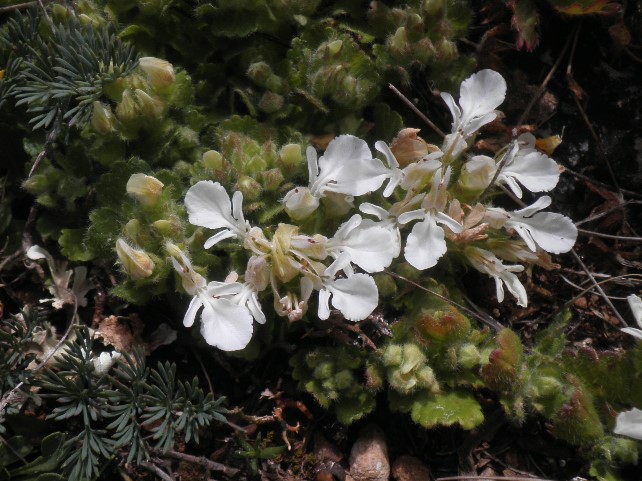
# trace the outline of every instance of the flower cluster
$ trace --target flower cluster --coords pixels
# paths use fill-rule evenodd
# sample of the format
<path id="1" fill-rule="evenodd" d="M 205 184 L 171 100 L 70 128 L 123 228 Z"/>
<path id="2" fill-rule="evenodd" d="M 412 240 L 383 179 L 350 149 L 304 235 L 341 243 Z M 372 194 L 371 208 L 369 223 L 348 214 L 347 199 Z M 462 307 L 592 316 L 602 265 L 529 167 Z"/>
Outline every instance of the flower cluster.
<path id="1" fill-rule="evenodd" d="M 307 148 L 308 184 L 293 187 L 281 200 L 290 222 L 261 227 L 246 220 L 243 210 L 243 194 L 238 190 L 231 195 L 220 182 L 199 181 L 188 190 L 184 201 L 190 223 L 213 231 L 204 244 L 205 250 L 232 241 L 246 252 L 247 264 L 243 276 L 232 271 L 224 282 L 209 282 L 194 269 L 187 254 L 171 243 L 167 248 L 185 291 L 193 297 L 183 323 L 191 327 L 200 313 L 201 331 L 207 343 L 225 350 L 241 350 L 251 339 L 254 321 L 262 324 L 266 319 L 261 300 L 272 294 L 275 313 L 296 322 L 307 312 L 313 292 L 317 292 L 317 317 L 327 319 L 334 307 L 346 320 L 357 321 L 367 318 L 378 305 L 378 289 L 371 274 L 383 271 L 401 254 L 407 263 L 421 271 L 433 268 L 448 251 L 460 256 L 470 266 L 495 280 L 498 301 L 503 301 L 505 287 L 522 307 L 527 305 L 527 293 L 516 274 L 524 269 L 523 262 L 553 268 L 549 253 L 569 252 L 578 234 L 571 220 L 560 214 L 542 211 L 551 204 L 551 198 L 545 195 L 526 207 L 512 211 L 484 204 L 484 193 L 495 186 L 504 186 L 521 199 L 524 189 L 534 193 L 551 191 L 559 181 L 559 165 L 535 147 L 535 137 L 525 133 L 492 157 L 469 153 L 478 130 L 496 118 L 495 110 L 504 100 L 507 85 L 499 73 L 484 69 L 462 82 L 458 104 L 450 94 L 441 94 L 453 117 L 452 128 L 440 147 L 423 142 L 412 129 L 403 130 L 390 146 L 381 140 L 374 144 L 382 159 L 375 157 L 365 141 L 347 134 L 332 139 L 321 158 L 313 147 Z M 346 218 L 334 233 L 325 230 L 322 212 Z M 365 202 L 357 199 L 368 194 L 379 202 Z M 303 232 L 304 226 L 317 232 Z M 139 174 L 139 181 L 150 179 Z"/>

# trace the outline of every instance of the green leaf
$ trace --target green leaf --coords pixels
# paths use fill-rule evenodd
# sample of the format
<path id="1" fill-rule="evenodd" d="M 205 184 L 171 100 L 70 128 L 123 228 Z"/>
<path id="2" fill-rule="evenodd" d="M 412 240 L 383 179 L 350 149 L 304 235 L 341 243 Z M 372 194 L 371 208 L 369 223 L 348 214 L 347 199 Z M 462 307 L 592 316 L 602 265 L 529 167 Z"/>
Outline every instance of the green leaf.
<path id="1" fill-rule="evenodd" d="M 96 256 L 94 251 L 90 247 L 86 245 L 84 239 L 85 233 L 85 229 L 62 229 L 61 234 L 58 240 L 62 254 L 72 261 L 85 262 L 91 260 Z"/>
<path id="2" fill-rule="evenodd" d="M 451 426 L 458 423 L 463 429 L 472 429 L 483 423 L 484 418 L 481 407 L 471 394 L 459 392 L 452 392 L 445 394 L 440 394 L 428 399 L 414 402 L 411 412 L 411 416 L 414 421 L 424 427 L 431 428 L 438 426 Z"/>

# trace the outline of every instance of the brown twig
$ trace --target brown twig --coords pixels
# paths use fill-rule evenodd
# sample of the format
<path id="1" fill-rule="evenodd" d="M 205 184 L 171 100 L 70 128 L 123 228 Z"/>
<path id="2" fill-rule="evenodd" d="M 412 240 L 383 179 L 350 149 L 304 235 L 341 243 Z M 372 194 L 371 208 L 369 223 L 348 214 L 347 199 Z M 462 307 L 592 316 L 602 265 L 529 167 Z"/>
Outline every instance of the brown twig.
<path id="1" fill-rule="evenodd" d="M 239 471 L 239 469 L 230 467 L 223 464 L 208 459 L 202 456 L 195 456 L 171 450 L 163 451 L 153 450 L 154 453 L 174 459 L 186 461 L 200 466 L 215 472 L 220 472 L 229 477 L 235 476 Z"/>
<path id="2" fill-rule="evenodd" d="M 407 106 L 441 137 L 445 137 L 446 134 L 424 114 L 404 95 L 393 85 L 389 83 L 389 88 L 401 99 Z"/>
<path id="3" fill-rule="evenodd" d="M 609 189 L 613 189 L 613 186 L 600 181 L 598 181 L 578 172 L 575 171 L 565 166 L 562 172 L 566 172 L 581 179 L 592 183 L 598 186 L 603 187 Z M 629 196 L 637 198 L 642 198 L 642 193 L 628 190 L 624 189 L 620 189 L 620 192 Z"/>
<path id="4" fill-rule="evenodd" d="M 529 103 L 521 115 L 516 124 L 518 126 L 523 124 L 526 118 L 537 101 L 544 92 L 548 84 L 561 63 L 562 60 L 571 43 L 573 36 L 569 36 L 560 54 L 544 79 L 531 99 Z M 579 30 L 576 26 L 575 37 L 579 34 Z"/>
<path id="5" fill-rule="evenodd" d="M 175 481 L 175 478 L 172 477 L 153 463 L 146 461 L 140 462 L 140 466 L 155 474 L 164 481 Z"/>
<path id="6" fill-rule="evenodd" d="M 617 235 L 605 234 L 598 232 L 581 229 L 577 228 L 578 232 L 585 235 L 598 237 L 610 239 L 627 241 L 636 242 L 642 242 L 642 237 L 622 236 Z"/>

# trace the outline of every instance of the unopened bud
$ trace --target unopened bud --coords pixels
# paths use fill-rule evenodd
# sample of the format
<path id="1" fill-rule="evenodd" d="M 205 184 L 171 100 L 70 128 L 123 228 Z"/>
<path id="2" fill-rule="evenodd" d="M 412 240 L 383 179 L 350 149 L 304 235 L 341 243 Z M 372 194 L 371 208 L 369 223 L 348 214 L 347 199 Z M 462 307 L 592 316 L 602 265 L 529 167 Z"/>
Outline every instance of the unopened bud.
<path id="1" fill-rule="evenodd" d="M 354 209 L 354 197 L 349 195 L 327 191 L 322 199 L 323 204 L 326 210 L 326 214 L 332 217 L 341 217 L 345 215 L 349 212 Z"/>
<path id="2" fill-rule="evenodd" d="M 147 253 L 142 250 L 134 248 L 129 245 L 122 239 L 118 239 L 116 245 L 116 251 L 121 264 L 126 273 L 134 280 L 140 280 L 148 277 L 152 275 L 154 267 L 154 263 Z"/>
<path id="3" fill-rule="evenodd" d="M 386 346 L 382 356 L 383 364 L 387 367 L 399 366 L 401 364 L 403 355 L 403 349 L 401 345 L 391 344 Z"/>
<path id="4" fill-rule="evenodd" d="M 133 242 L 137 242 L 139 233 L 141 232 L 141 222 L 137 219 L 132 219 L 128 221 L 124 228 L 125 235 Z"/>
<path id="5" fill-rule="evenodd" d="M 214 170 L 222 170 L 225 164 L 223 157 L 218 151 L 213 150 L 209 150 L 202 155 L 202 163 L 208 168 Z"/>
<path id="6" fill-rule="evenodd" d="M 437 58 L 441 60 L 454 58 L 458 55 L 458 51 L 455 43 L 445 39 L 441 39 L 435 46 L 437 54 Z"/>
<path id="7" fill-rule="evenodd" d="M 319 199 L 311 194 L 310 190 L 306 187 L 296 187 L 288 192 L 285 196 L 283 200 L 287 214 L 294 220 L 301 220 L 307 217 L 319 207 Z"/>
<path id="8" fill-rule="evenodd" d="M 479 351 L 475 345 L 470 343 L 465 343 L 459 348 L 458 357 L 458 361 L 461 366 L 465 369 L 471 369 L 477 365 L 481 363 L 481 355 Z"/>
<path id="9" fill-rule="evenodd" d="M 406 128 L 401 130 L 397 136 L 390 145 L 390 149 L 402 168 L 412 163 L 417 162 L 429 154 L 438 150 L 438 147 L 431 144 L 426 143 L 422 138 L 417 135 L 420 129 Z"/>
<path id="10" fill-rule="evenodd" d="M 496 166 L 495 161 L 491 158 L 483 155 L 474 156 L 474 157 L 463 165 L 457 184 L 462 190 L 475 192 L 484 190 L 489 185 L 493 178 L 496 171 Z"/>
<path id="11" fill-rule="evenodd" d="M 114 117 L 110 107 L 96 100 L 93 104 L 93 111 L 91 121 L 92 126 L 97 133 L 104 135 L 111 133 L 114 129 Z"/>
<path id="12" fill-rule="evenodd" d="M 246 175 L 242 175 L 239 179 L 236 185 L 236 189 L 242 193 L 245 199 L 251 200 L 255 200 L 260 196 L 261 192 L 261 185 L 253 178 Z"/>
<path id="13" fill-rule="evenodd" d="M 407 34 L 405 27 L 399 27 L 393 35 L 389 38 L 387 43 L 389 47 L 394 53 L 398 55 L 402 55 L 406 54 L 409 49 Z"/>
<path id="14" fill-rule="evenodd" d="M 251 64 L 248 69 L 247 72 L 248 77 L 260 87 L 265 87 L 266 83 L 268 79 L 273 73 L 271 67 L 267 63 L 263 61 L 259 61 Z"/>
<path id="15" fill-rule="evenodd" d="M 176 221 L 169 220 L 165 219 L 161 219 L 152 223 L 151 226 L 154 231 L 164 237 L 171 237 L 175 236 L 179 229 L 179 227 Z"/>
<path id="16" fill-rule="evenodd" d="M 138 107 L 136 102 L 130 90 L 126 88 L 122 93 L 121 99 L 116 108 L 116 113 L 119 119 L 123 121 L 130 121 L 135 119 L 138 115 Z"/>
<path id="17" fill-rule="evenodd" d="M 283 97 L 276 93 L 270 91 L 266 91 L 262 96 L 258 104 L 259 109 L 266 113 L 270 114 L 279 111 L 283 107 L 284 101 Z"/>
<path id="18" fill-rule="evenodd" d="M 152 118 L 157 119 L 162 117 L 165 107 L 162 101 L 158 99 L 152 97 L 142 90 L 136 88 L 135 93 L 136 100 L 142 115 Z"/>
<path id="19" fill-rule="evenodd" d="M 339 40 L 330 41 L 327 45 L 327 48 L 328 52 L 331 56 L 335 56 L 341 51 L 343 44 L 342 40 L 337 39 Z"/>
<path id="20" fill-rule="evenodd" d="M 279 152 L 279 158 L 286 168 L 290 169 L 294 169 L 303 163 L 303 158 L 300 144 L 287 144 L 282 147 Z"/>
<path id="21" fill-rule="evenodd" d="M 278 189 L 284 181 L 283 174 L 279 168 L 275 168 L 262 172 L 262 177 L 264 188 L 268 191 L 274 191 Z"/>
<path id="22" fill-rule="evenodd" d="M 178 246 L 171 242 L 166 242 L 164 246 L 168 256 L 173 257 L 179 259 L 181 259 L 182 251 Z"/>
<path id="23" fill-rule="evenodd" d="M 164 60 L 152 57 L 144 57 L 139 60 L 139 67 L 145 72 L 152 87 L 156 89 L 163 89 L 168 87 L 175 81 L 175 72 L 172 64 Z"/>
<path id="24" fill-rule="evenodd" d="M 152 206 L 157 204 L 161 196 L 164 184 L 154 177 L 139 173 L 131 176 L 127 183 L 126 188 L 127 193 L 131 195 L 141 202 L 144 206 Z"/>

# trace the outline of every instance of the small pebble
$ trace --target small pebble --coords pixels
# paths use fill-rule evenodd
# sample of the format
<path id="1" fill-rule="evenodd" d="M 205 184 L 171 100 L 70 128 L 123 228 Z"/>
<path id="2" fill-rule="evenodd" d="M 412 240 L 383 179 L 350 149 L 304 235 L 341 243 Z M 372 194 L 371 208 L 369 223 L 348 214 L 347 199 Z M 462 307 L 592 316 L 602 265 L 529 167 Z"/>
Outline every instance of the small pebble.
<path id="1" fill-rule="evenodd" d="M 359 438 L 355 443 L 352 448 L 349 460 L 350 468 L 349 475 L 345 480 L 362 481 L 388 481 L 390 476 L 390 467 L 386 442 L 383 431 L 379 427 L 372 425 L 365 427 L 361 433 Z"/>
<path id="2" fill-rule="evenodd" d="M 431 474 L 429 469 L 418 458 L 408 455 L 402 455 L 394 461 L 392 468 L 392 475 L 395 481 L 431 481 Z"/>

